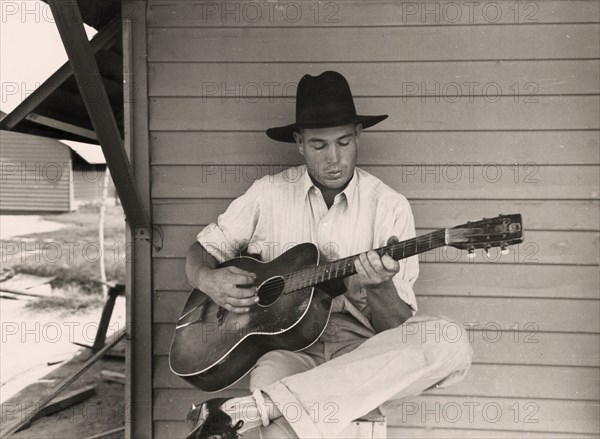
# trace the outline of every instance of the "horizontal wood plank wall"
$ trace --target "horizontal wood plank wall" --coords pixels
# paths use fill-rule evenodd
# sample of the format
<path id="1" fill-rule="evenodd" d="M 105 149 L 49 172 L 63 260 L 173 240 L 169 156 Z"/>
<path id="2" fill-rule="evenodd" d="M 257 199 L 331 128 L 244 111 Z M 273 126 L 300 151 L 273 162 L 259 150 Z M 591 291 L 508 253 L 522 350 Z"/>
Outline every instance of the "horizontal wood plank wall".
<path id="1" fill-rule="evenodd" d="M 102 198 L 104 176 L 105 170 L 105 166 L 91 166 L 87 167 L 73 168 L 74 195 L 75 201 L 84 203 L 99 200 Z M 109 178 L 107 193 L 109 198 L 115 197 L 116 191 L 112 178 Z"/>
<path id="2" fill-rule="evenodd" d="M 463 383 L 406 401 L 389 421 L 388 437 L 593 437 L 599 433 L 599 271 L 600 56 L 597 42 L 600 35 L 600 3 L 593 1 L 496 2 L 492 3 L 452 2 L 355 1 L 275 3 L 263 2 L 189 2 L 152 0 L 148 10 L 149 121 L 151 146 L 153 218 L 163 231 L 164 246 L 153 254 L 154 437 L 182 437 L 187 433 L 183 420 L 190 404 L 208 397 L 169 372 L 168 351 L 175 321 L 189 293 L 184 271 L 185 250 L 201 227 L 211 222 L 257 178 L 303 162 L 293 146 L 270 141 L 263 133 L 266 127 L 287 123 L 294 119 L 294 98 L 299 77 L 332 69 L 342 72 L 349 81 L 360 113 L 390 115 L 389 119 L 363 133 L 358 164 L 410 198 L 419 233 L 501 213 L 522 212 L 526 241 L 503 257 L 493 250 L 489 258 L 481 254 L 472 262 L 453 248 L 421 255 L 421 274 L 416 288 L 422 313 L 448 315 L 465 325 L 476 354 L 472 371 Z M 242 380 L 222 395 L 244 394 L 248 380 Z"/>
<path id="3" fill-rule="evenodd" d="M 6 131 L 1 131 L 0 136 L 0 210 L 4 212 L 26 213 L 45 212 L 67 212 L 72 210 L 70 191 L 73 184 L 71 150 L 65 145 L 56 140 Z"/>

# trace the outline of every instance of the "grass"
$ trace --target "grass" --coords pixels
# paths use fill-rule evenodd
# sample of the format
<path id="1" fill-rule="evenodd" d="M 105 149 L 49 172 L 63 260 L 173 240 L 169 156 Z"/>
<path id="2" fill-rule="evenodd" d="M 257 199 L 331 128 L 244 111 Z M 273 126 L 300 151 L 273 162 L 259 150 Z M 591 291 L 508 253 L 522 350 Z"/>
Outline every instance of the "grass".
<path id="1" fill-rule="evenodd" d="M 101 294 L 87 294 L 81 291 L 78 286 L 66 285 L 59 289 L 59 293 L 55 296 L 38 298 L 38 299 L 29 301 L 25 307 L 30 311 L 60 311 L 59 314 L 70 314 L 80 312 L 85 312 L 104 307 L 104 301 Z"/>
<path id="2" fill-rule="evenodd" d="M 12 239 L 19 247 L 19 251 L 2 265 L 12 268 L 14 272 L 42 276 L 56 276 L 51 285 L 56 296 L 30 301 L 28 307 L 35 309 L 62 309 L 72 311 L 95 308 L 103 305 L 101 284 L 95 281 L 100 279 L 100 257 L 104 257 L 108 282 L 123 283 L 125 276 L 125 225 L 123 212 L 121 206 L 107 206 L 105 220 L 105 244 L 102 253 L 98 243 L 98 226 L 99 204 L 81 206 L 78 211 L 69 213 L 43 216 L 44 220 L 63 223 L 65 227 L 55 231 L 40 233 L 34 233 Z"/>

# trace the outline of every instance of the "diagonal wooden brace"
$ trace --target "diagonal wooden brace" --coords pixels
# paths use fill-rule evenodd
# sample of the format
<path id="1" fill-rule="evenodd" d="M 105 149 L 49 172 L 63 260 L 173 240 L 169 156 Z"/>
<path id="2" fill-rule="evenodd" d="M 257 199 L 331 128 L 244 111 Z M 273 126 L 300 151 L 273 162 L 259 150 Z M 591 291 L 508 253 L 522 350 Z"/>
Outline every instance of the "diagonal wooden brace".
<path id="1" fill-rule="evenodd" d="M 111 173 L 128 222 L 132 229 L 147 229 L 146 235 L 150 236 L 151 230 L 149 221 L 136 186 L 135 174 L 130 164 L 107 93 L 105 89 L 97 63 L 84 30 L 83 21 L 76 0 L 48 0 L 54 19 L 73 70 L 79 89 Z"/>
<path id="2" fill-rule="evenodd" d="M 30 95 L 0 122 L 0 128 L 8 130 L 12 130 L 18 123 L 27 118 L 30 113 L 35 113 L 36 108 L 49 96 L 54 92 L 68 79 L 73 75 L 72 65 L 68 62 L 63 65 L 40 86 L 33 91 Z M 90 42 L 91 49 L 93 53 L 112 46 L 116 40 L 121 34 L 121 24 L 119 20 L 115 19 L 98 32 Z M 95 140 L 95 136 L 90 138 Z M 71 131 L 67 128 L 66 131 Z"/>

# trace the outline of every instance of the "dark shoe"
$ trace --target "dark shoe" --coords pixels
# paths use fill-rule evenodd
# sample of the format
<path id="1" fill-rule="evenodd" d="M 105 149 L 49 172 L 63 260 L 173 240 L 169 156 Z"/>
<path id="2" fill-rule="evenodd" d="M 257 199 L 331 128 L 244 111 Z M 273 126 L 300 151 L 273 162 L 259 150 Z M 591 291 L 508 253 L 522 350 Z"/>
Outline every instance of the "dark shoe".
<path id="1" fill-rule="evenodd" d="M 244 425 L 242 419 L 232 426 L 232 418 L 220 409 L 221 405 L 231 398 L 215 398 L 206 401 L 197 406 L 193 405 L 186 418 L 186 422 L 192 431 L 186 439 L 237 439 L 240 435 L 236 432 Z"/>

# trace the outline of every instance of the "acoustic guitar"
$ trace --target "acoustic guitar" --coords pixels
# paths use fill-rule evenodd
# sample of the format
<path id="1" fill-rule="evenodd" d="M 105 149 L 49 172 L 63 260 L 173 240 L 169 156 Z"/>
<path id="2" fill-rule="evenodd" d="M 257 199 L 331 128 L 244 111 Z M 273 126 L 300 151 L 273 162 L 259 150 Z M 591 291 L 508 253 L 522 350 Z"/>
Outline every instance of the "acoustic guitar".
<path id="1" fill-rule="evenodd" d="M 259 302 L 246 313 L 241 314 L 226 311 L 197 289 L 192 291 L 179 318 L 171 344 L 169 361 L 171 370 L 201 390 L 212 392 L 221 390 L 236 382 L 252 369 L 260 357 L 271 350 L 282 349 L 297 351 L 306 348 L 316 341 L 326 328 L 329 319 L 334 293 L 327 292 L 321 287 L 328 282 L 341 279 L 355 274 L 354 262 L 359 254 L 334 261 L 321 263 L 318 247 L 311 243 L 303 243 L 292 248 L 267 264 L 250 257 L 238 257 L 222 263 L 219 267 L 234 266 L 256 274 L 256 281 L 251 286 L 256 286 Z M 509 245 L 523 242 L 521 214 L 512 214 L 465 224 L 440 230 L 374 250 L 381 256 L 387 253 L 396 261 L 443 246 L 451 246 L 473 253 L 475 249 L 499 247 L 506 253 Z"/>

